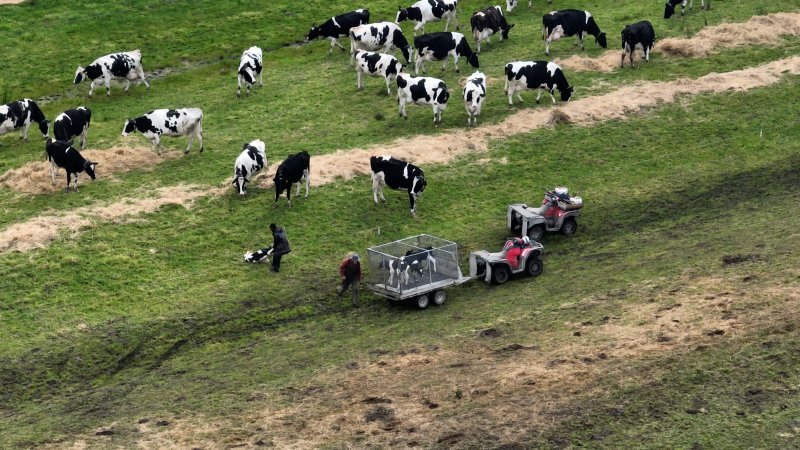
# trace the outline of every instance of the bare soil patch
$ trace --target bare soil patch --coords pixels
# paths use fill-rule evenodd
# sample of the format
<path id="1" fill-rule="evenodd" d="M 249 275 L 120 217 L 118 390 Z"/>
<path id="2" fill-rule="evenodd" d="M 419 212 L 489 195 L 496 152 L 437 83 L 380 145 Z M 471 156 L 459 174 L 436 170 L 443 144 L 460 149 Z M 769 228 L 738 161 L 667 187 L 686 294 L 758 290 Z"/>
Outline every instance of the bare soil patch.
<path id="1" fill-rule="evenodd" d="M 36 248 L 43 248 L 63 234 L 75 236 L 83 229 L 101 222 L 123 223 L 133 220 L 141 213 L 152 213 L 164 205 L 177 204 L 188 208 L 195 199 L 210 195 L 220 195 L 220 190 L 204 186 L 180 185 L 156 189 L 152 197 L 140 198 L 127 198 L 108 205 L 97 205 L 77 208 L 67 212 L 42 215 L 21 223 L 15 224 L 0 232 L 0 253 L 15 251 L 26 252 Z"/>
<path id="2" fill-rule="evenodd" d="M 696 58 L 708 56 L 720 49 L 748 45 L 778 45 L 784 36 L 800 36 L 800 13 L 775 13 L 763 16 L 753 16 L 747 22 L 722 24 L 703 28 L 691 38 L 667 38 L 656 42 L 653 51 L 668 57 L 687 57 Z M 587 71 L 610 72 L 619 68 L 621 61 L 621 50 L 608 50 L 598 57 L 594 58 L 575 55 L 562 59 L 556 57 L 555 62 L 565 68 L 578 71 Z M 641 62 L 641 52 L 637 50 L 635 61 Z"/>
<path id="3" fill-rule="evenodd" d="M 181 154 L 177 152 L 165 152 L 160 156 L 148 148 L 113 147 L 105 150 L 85 150 L 80 153 L 87 159 L 98 163 L 97 170 L 98 179 L 111 177 L 115 174 L 143 168 L 150 168 L 166 160 L 178 158 Z M 59 169 L 56 175 L 56 185 L 52 184 L 49 163 L 43 161 L 30 163 L 18 168 L 9 170 L 0 176 L 0 185 L 21 193 L 30 194 L 47 194 L 62 190 L 66 187 L 66 173 L 63 169 Z M 79 187 L 90 180 L 87 175 L 81 174 L 79 183 Z"/>

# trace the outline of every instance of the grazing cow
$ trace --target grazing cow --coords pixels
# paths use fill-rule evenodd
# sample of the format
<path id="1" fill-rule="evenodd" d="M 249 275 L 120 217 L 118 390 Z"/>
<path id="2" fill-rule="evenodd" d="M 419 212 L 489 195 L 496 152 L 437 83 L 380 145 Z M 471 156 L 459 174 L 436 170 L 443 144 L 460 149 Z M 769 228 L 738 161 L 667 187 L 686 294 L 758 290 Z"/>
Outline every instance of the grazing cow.
<path id="1" fill-rule="evenodd" d="M 262 249 L 254 252 L 246 252 L 244 255 L 244 261 L 251 263 L 268 263 L 269 261 L 268 257 L 273 253 L 273 249 L 272 245 Z"/>
<path id="2" fill-rule="evenodd" d="M 434 127 L 442 122 L 443 113 L 446 108 L 449 95 L 446 84 L 440 79 L 429 77 L 417 77 L 402 73 L 397 76 L 398 95 L 399 113 L 403 118 L 407 119 L 406 106 L 408 102 L 419 104 L 428 104 L 432 105 L 434 118 Z"/>
<path id="3" fill-rule="evenodd" d="M 75 109 L 70 109 L 65 111 L 57 116 L 53 123 L 54 136 L 56 141 L 70 141 L 75 137 L 80 136 L 80 149 L 84 150 L 91 117 L 91 110 L 82 106 Z"/>
<path id="4" fill-rule="evenodd" d="M 355 61 L 355 53 L 359 50 L 376 51 L 380 50 L 381 53 L 388 53 L 394 48 L 399 48 L 404 56 L 406 63 L 410 63 L 411 52 L 411 48 L 408 42 L 399 26 L 390 22 L 381 22 L 379 23 L 367 24 L 351 28 L 349 33 L 351 44 L 351 59 L 350 64 L 353 65 Z"/>
<path id="5" fill-rule="evenodd" d="M 492 35 L 501 32 L 500 36 L 500 40 L 508 39 L 509 30 L 515 26 L 507 22 L 500 6 L 494 6 L 475 13 L 473 15 L 470 21 L 473 35 L 477 45 L 477 52 L 480 53 L 481 43 L 484 39 L 488 44 Z"/>
<path id="6" fill-rule="evenodd" d="M 456 32 L 437 32 L 416 37 L 414 40 L 416 51 L 415 71 L 418 76 L 420 66 L 425 74 L 424 62 L 428 61 L 439 60 L 445 60 L 441 70 L 445 70 L 448 55 L 452 55 L 456 72 L 461 72 L 457 64 L 460 56 L 467 58 L 468 63 L 475 68 L 479 67 L 478 55 L 472 51 L 467 40 L 463 34 Z"/>
<path id="7" fill-rule="evenodd" d="M 693 9 L 693 0 L 668 0 L 665 4 L 664 18 L 668 19 L 674 14 L 675 10 L 675 6 L 681 4 L 681 16 L 683 16 L 685 12 L 687 2 L 689 2 L 689 9 Z M 706 7 L 705 0 L 701 0 L 701 9 L 704 9 Z"/>
<path id="8" fill-rule="evenodd" d="M 4 105 L 0 105 L 0 135 L 19 129 L 21 134 L 21 139 L 27 140 L 28 129 L 33 122 L 37 123 L 44 138 L 47 138 L 49 133 L 49 122 L 36 103 L 32 100 L 27 98 L 21 100 L 13 101 Z"/>
<path id="9" fill-rule="evenodd" d="M 238 70 L 237 89 L 237 97 L 240 97 L 242 82 L 246 82 L 246 97 L 249 96 L 250 89 L 258 77 L 259 85 L 263 87 L 263 76 L 262 72 L 263 68 L 262 50 L 257 46 L 253 46 L 244 51 L 241 57 Z"/>
<path id="10" fill-rule="evenodd" d="M 507 12 L 511 12 L 517 5 L 518 4 L 518 0 L 506 0 L 507 8 Z M 532 5 L 532 0 L 528 0 L 528 7 L 530 8 Z M 552 3 L 552 0 L 548 0 L 547 3 Z"/>
<path id="11" fill-rule="evenodd" d="M 78 192 L 77 185 L 78 177 L 80 173 L 85 172 L 92 180 L 96 179 L 95 170 L 97 163 L 86 160 L 69 142 L 59 141 L 54 141 L 48 137 L 46 144 L 46 159 L 50 164 L 52 183 L 56 185 L 56 173 L 59 167 L 64 168 L 67 174 L 67 186 L 65 191 L 69 191 L 70 184 L 74 184 L 74 190 Z"/>
<path id="12" fill-rule="evenodd" d="M 202 129 L 203 114 L 201 109 L 193 108 L 173 109 L 160 109 L 152 111 L 133 119 L 127 119 L 123 127 L 122 136 L 138 131 L 151 141 L 154 150 L 160 155 L 160 144 L 161 136 L 189 136 L 188 145 L 184 153 L 188 153 L 192 146 L 195 138 L 199 138 L 200 146 L 200 152 L 204 151 Z"/>
<path id="13" fill-rule="evenodd" d="M 234 167 L 234 175 L 232 183 L 240 196 L 246 195 L 246 185 L 250 180 L 253 177 L 265 167 L 267 166 L 267 159 L 265 151 L 265 143 L 257 139 L 249 143 L 243 145 L 243 150 L 237 158 Z"/>
<path id="14" fill-rule="evenodd" d="M 624 61 L 627 53 L 630 58 L 631 68 L 634 64 L 634 54 L 637 47 L 642 49 L 645 60 L 649 62 L 649 57 L 655 41 L 655 32 L 652 25 L 649 21 L 645 20 L 627 26 L 622 30 L 621 35 L 622 44 L 621 67 L 624 67 Z"/>
<path id="15" fill-rule="evenodd" d="M 319 37 L 326 38 L 331 40 L 331 46 L 329 50 L 329 56 L 332 52 L 334 46 L 339 46 L 344 52 L 346 48 L 337 42 L 340 37 L 348 36 L 351 28 L 369 23 L 370 13 L 367 9 L 360 9 L 336 16 L 329 19 L 318 27 L 313 24 L 305 39 L 307 41 L 315 40 Z"/>
<path id="16" fill-rule="evenodd" d="M 583 38 L 588 34 L 594 36 L 597 43 L 603 48 L 607 48 L 606 34 L 602 32 L 589 11 L 575 10 L 559 10 L 543 15 L 543 36 L 546 40 L 546 53 L 548 56 L 551 42 L 565 36 L 575 36 L 582 49 L 584 49 L 583 42 Z"/>
<path id="17" fill-rule="evenodd" d="M 486 77 L 481 71 L 477 71 L 467 78 L 463 94 L 466 109 L 468 113 L 468 125 L 473 126 L 477 125 L 477 117 L 480 115 L 482 106 L 486 93 Z"/>
<path id="18" fill-rule="evenodd" d="M 506 82 L 505 89 L 509 100 L 509 104 L 513 105 L 513 95 L 516 94 L 518 99 L 522 102 L 520 92 L 525 89 L 540 89 L 536 101 L 539 102 L 543 88 L 547 89 L 554 105 L 556 101 L 553 94 L 556 89 L 560 91 L 562 101 L 569 101 L 574 90 L 568 83 L 560 66 L 554 63 L 545 61 L 519 61 L 508 63 L 505 67 Z"/>
<path id="19" fill-rule="evenodd" d="M 428 22 L 437 21 L 447 19 L 444 31 L 448 30 L 451 19 L 456 19 L 456 29 L 459 29 L 458 22 L 456 15 L 457 0 L 419 0 L 410 7 L 406 8 L 400 7 L 397 14 L 395 23 L 408 20 L 416 23 L 413 30 L 414 36 L 416 36 L 416 32 L 421 29 L 424 34 L 424 25 Z"/>
<path id="20" fill-rule="evenodd" d="M 146 86 L 149 90 L 149 85 L 145 78 L 141 62 L 142 58 L 141 51 L 137 49 L 129 52 L 124 52 L 106 55 L 97 59 L 87 66 L 77 68 L 74 80 L 74 84 L 79 84 L 82 80 L 87 79 L 91 80 L 89 95 L 91 97 L 95 84 L 101 84 L 100 78 L 107 88 L 107 95 L 110 95 L 110 83 L 112 78 L 124 78 L 127 82 L 124 91 L 128 91 L 132 80 L 140 79 Z"/>
<path id="21" fill-rule="evenodd" d="M 402 64 L 394 57 L 390 55 L 381 53 L 362 51 L 357 51 L 356 56 L 357 90 L 363 90 L 363 75 L 365 74 L 376 77 L 380 76 L 385 78 L 387 90 L 387 95 L 391 95 L 390 85 L 396 78 L 402 69 Z"/>
<path id="22" fill-rule="evenodd" d="M 310 154 L 304 150 L 296 154 L 288 156 L 278 167 L 274 179 L 276 193 L 273 208 L 277 207 L 277 202 L 281 194 L 285 189 L 289 207 L 291 207 L 291 188 L 293 184 L 297 184 L 295 195 L 299 195 L 301 181 L 305 179 L 305 198 L 308 198 L 309 188 Z"/>
<path id="23" fill-rule="evenodd" d="M 378 203 L 378 195 L 384 203 L 383 186 L 387 186 L 392 189 L 402 189 L 407 191 L 409 198 L 411 216 L 415 215 L 416 209 L 416 201 L 422 194 L 427 184 L 422 170 L 418 167 L 401 160 L 396 159 L 390 156 L 371 156 L 370 161 L 373 185 L 373 197 L 376 204 Z"/>

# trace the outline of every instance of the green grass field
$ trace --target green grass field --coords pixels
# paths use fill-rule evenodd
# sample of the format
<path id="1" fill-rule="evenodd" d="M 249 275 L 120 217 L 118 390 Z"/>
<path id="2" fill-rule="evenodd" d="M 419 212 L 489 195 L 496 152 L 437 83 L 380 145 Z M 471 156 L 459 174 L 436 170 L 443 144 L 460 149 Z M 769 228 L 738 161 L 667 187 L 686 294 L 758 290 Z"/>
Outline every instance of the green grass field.
<path id="1" fill-rule="evenodd" d="M 236 446 L 487 448 L 791 448 L 800 446 L 798 355 L 798 224 L 792 212 L 798 199 L 800 78 L 788 74 L 779 84 L 742 93 L 702 95 L 588 127 L 564 125 L 492 141 L 488 153 L 463 156 L 452 164 L 424 166 L 429 185 L 413 220 L 408 214 L 406 194 L 388 191 L 386 205 L 373 206 L 368 176 L 314 188 L 309 197 L 271 210 L 274 193 L 254 186 L 242 201 L 231 191 L 197 200 L 191 209 L 170 205 L 132 221 L 102 222 L 35 251 L 0 253 L 0 447 L 134 447 L 226 448 Z M 441 129 L 432 128 L 430 108 L 411 108 L 408 122 L 397 117 L 396 101 L 385 96 L 382 80 L 367 79 L 367 89 L 358 93 L 344 52 L 328 57 L 326 41 L 296 47 L 312 22 L 354 7 L 369 6 L 375 20 L 393 20 L 396 3 L 321 2 L 181 1 L 68 2 L 39 0 L 0 8 L 0 38 L 5 43 L 0 90 L 7 101 L 23 97 L 41 98 L 47 118 L 82 103 L 94 111 L 88 148 L 150 147 L 142 136 L 119 137 L 124 119 L 158 107 L 202 106 L 207 150 L 137 170 L 81 181 L 80 193 L 31 195 L 0 187 L 0 225 L 3 229 L 47 213 L 147 196 L 160 187 L 194 183 L 211 190 L 227 179 L 243 142 L 263 138 L 271 163 L 303 148 L 316 155 L 466 127 L 458 81 L 473 69 L 441 74 L 454 92 Z M 506 236 L 505 207 L 509 202 L 537 202 L 545 189 L 565 184 L 587 202 L 575 236 L 547 235 L 544 274 L 495 288 L 477 280 L 450 291 L 447 305 L 419 312 L 366 294 L 358 311 L 335 297 L 337 263 L 346 252 L 424 232 L 458 242 L 464 267 L 470 250 L 499 248 Z M 800 38 L 788 37 L 778 47 L 744 46 L 699 59 L 653 57 L 651 63 L 610 73 L 566 72 L 580 99 L 643 81 L 660 81 L 736 70 L 799 54 Z M 705 25 L 743 21 L 753 15 L 795 10 L 794 1 L 714 2 L 711 10 L 663 21 L 663 6 L 599 1 L 569 5 L 591 10 L 616 49 L 623 24 L 649 17 L 659 37 L 690 36 Z M 105 53 L 135 48 L 143 49 L 145 70 L 167 73 L 125 95 L 116 83 L 110 97 L 85 98 L 89 85 L 72 86 L 74 69 Z M 480 70 L 498 79 L 507 60 L 544 59 L 539 16 L 557 3 L 514 10 L 511 40 L 483 47 Z M 270 221 L 284 225 L 293 248 L 280 275 L 241 263 L 242 253 L 268 243 Z M 265 48 L 265 86 L 243 101 L 235 98 L 235 71 L 240 52 L 254 43 Z M 0 173 L 42 159 L 42 142 L 33 128 L 26 143 L 15 133 L 0 137 Z M 498 123 L 523 106 L 537 108 L 529 92 L 524 105 L 510 109 L 499 81 L 491 86 L 479 124 Z M 392 398 L 393 420 L 366 421 L 370 396 Z M 553 44 L 554 58 L 581 52 L 571 38 Z M 464 33 L 471 12 L 487 5 L 464 0 L 459 18 Z M 598 57 L 603 51 L 588 38 L 584 54 Z M 164 141 L 169 152 L 180 152 L 184 139 Z M 534 349 L 503 353 L 512 343 Z M 420 366 L 400 364 L 417 357 L 429 361 Z"/>

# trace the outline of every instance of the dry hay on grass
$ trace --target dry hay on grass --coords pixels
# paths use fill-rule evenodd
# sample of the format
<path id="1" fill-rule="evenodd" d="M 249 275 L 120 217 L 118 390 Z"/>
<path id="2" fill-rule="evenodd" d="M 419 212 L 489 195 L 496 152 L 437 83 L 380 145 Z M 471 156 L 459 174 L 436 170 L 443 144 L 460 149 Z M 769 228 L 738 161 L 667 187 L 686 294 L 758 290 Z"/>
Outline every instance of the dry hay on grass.
<path id="1" fill-rule="evenodd" d="M 114 174 L 144 168 L 149 168 L 166 160 L 178 158 L 180 154 L 176 152 L 165 153 L 160 156 L 147 148 L 114 147 L 104 150 L 85 150 L 80 153 L 88 160 L 98 163 L 97 170 L 98 179 L 109 177 Z M 62 169 L 58 169 L 56 176 L 56 185 L 52 184 L 49 163 L 42 161 L 29 163 L 19 168 L 9 170 L 0 176 L 0 185 L 21 193 L 30 194 L 47 194 L 62 190 L 66 187 L 66 172 Z M 88 176 L 81 174 L 79 185 L 89 180 Z"/>
<path id="2" fill-rule="evenodd" d="M 321 373 L 304 385 L 284 387 L 279 393 L 251 395 L 263 406 L 233 420 L 198 417 L 174 421 L 168 429 L 140 429 L 141 448 L 217 448 L 233 446 L 251 449 L 269 442 L 277 448 L 362 447 L 442 447 L 475 447 L 479 439 L 492 436 L 494 445 L 519 443 L 531 430 L 542 431 L 562 421 L 564 412 L 581 407 L 576 402 L 588 397 L 601 397 L 608 394 L 605 379 L 613 377 L 625 385 L 644 385 L 660 374 L 635 370 L 637 363 L 689 352 L 700 346 L 722 346 L 788 320 L 800 313 L 800 294 L 796 287 L 768 281 L 746 283 L 732 275 L 728 278 L 694 278 L 687 276 L 632 287 L 620 301 L 617 316 L 579 323 L 567 323 L 564 329 L 537 334 L 536 341 L 523 345 L 497 344 L 471 336 L 460 338 L 456 348 L 402 351 L 351 364 L 349 370 L 334 368 Z M 608 304 L 610 300 L 591 297 L 562 307 L 591 312 L 596 303 Z"/>
<path id="3" fill-rule="evenodd" d="M 95 205 L 73 209 L 68 212 L 42 215 L 21 223 L 14 224 L 0 232 L 0 253 L 16 251 L 26 252 L 36 248 L 44 248 L 63 233 L 68 233 L 73 236 L 77 235 L 81 229 L 92 226 L 98 222 L 122 223 L 134 220 L 140 213 L 151 213 L 168 204 L 177 204 L 188 208 L 193 201 L 201 197 L 220 194 L 220 190 L 192 185 L 181 185 L 156 189 L 152 197 L 142 198 L 129 198 L 107 205 Z"/>
<path id="4" fill-rule="evenodd" d="M 26 0 L 0 0 L 0 5 L 7 5 L 20 4 L 24 2 Z"/>
<path id="5" fill-rule="evenodd" d="M 371 147 L 336 151 L 335 153 L 311 157 L 310 185 L 319 186 L 331 183 L 338 179 L 349 180 L 356 176 L 370 174 L 369 159 L 371 155 L 389 155 L 418 164 L 446 164 L 467 153 L 481 153 L 489 150 L 489 140 L 505 138 L 564 123 L 587 126 L 604 121 L 618 119 L 661 104 L 675 102 L 680 96 L 731 91 L 744 91 L 777 83 L 784 73 L 800 74 L 800 57 L 796 56 L 747 69 L 723 73 L 712 73 L 694 80 L 682 79 L 669 82 L 644 82 L 622 88 L 603 95 L 593 96 L 564 103 L 555 108 L 523 109 L 513 114 L 500 123 L 481 126 L 466 130 L 460 129 L 435 135 L 422 135 L 398 139 L 390 143 Z M 259 184 L 264 189 L 270 188 L 279 162 L 272 165 Z"/>
<path id="6" fill-rule="evenodd" d="M 753 16 L 745 23 L 728 23 L 703 28 L 691 38 L 666 38 L 656 42 L 653 51 L 668 57 L 673 56 L 697 58 L 713 54 L 717 48 L 733 47 L 747 45 L 777 45 L 784 36 L 800 36 L 800 13 L 775 13 L 763 16 Z M 578 71 L 612 72 L 621 66 L 621 50 L 609 50 L 595 58 L 574 55 L 564 59 L 556 58 L 554 62 L 567 69 Z M 641 61 L 641 51 L 637 50 L 634 59 L 638 65 Z M 626 56 L 627 65 L 630 61 Z"/>

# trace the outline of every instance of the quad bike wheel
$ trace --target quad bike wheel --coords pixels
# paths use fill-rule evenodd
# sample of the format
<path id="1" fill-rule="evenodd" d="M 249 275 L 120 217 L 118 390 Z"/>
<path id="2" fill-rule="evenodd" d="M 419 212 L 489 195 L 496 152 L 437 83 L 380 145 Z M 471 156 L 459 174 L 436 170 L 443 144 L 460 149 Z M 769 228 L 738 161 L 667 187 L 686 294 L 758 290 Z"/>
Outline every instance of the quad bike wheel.
<path id="1" fill-rule="evenodd" d="M 543 224 L 539 224 L 533 226 L 528 229 L 528 237 L 532 240 L 537 242 L 541 240 L 545 233 L 545 228 Z"/>
<path id="2" fill-rule="evenodd" d="M 445 303 L 446 297 L 446 292 L 443 290 L 439 290 L 434 293 L 433 298 L 433 302 L 436 306 L 440 306 Z"/>
<path id="3" fill-rule="evenodd" d="M 510 276 L 510 272 L 508 267 L 504 264 L 497 264 L 492 267 L 492 280 L 495 284 L 500 285 L 504 284 L 509 280 Z"/>
<path id="4" fill-rule="evenodd" d="M 526 271 L 527 275 L 533 277 L 537 276 L 541 274 L 543 270 L 543 264 L 541 259 L 537 257 L 532 257 L 527 261 L 526 266 Z"/>
<path id="5" fill-rule="evenodd" d="M 564 220 L 561 229 L 561 233 L 568 236 L 574 234 L 576 231 L 578 226 L 576 221 L 574 217 L 569 217 Z"/>

